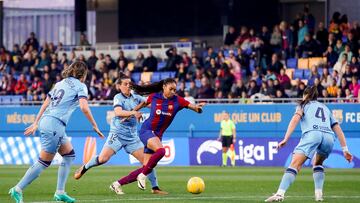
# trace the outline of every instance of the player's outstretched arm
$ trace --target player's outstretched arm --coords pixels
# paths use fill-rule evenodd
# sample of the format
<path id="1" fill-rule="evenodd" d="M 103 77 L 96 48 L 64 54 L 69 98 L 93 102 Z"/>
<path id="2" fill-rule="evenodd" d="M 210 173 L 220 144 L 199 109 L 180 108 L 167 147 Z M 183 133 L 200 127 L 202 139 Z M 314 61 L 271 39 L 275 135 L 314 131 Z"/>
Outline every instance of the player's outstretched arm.
<path id="1" fill-rule="evenodd" d="M 187 108 L 194 111 L 198 113 L 202 113 L 203 112 L 202 107 L 206 105 L 206 103 L 202 102 L 204 103 L 194 104 L 189 104 Z"/>
<path id="2" fill-rule="evenodd" d="M 92 126 L 94 131 L 102 138 L 104 138 L 104 136 L 102 132 L 99 129 L 96 122 L 93 117 L 90 109 L 88 105 L 88 103 L 87 99 L 83 98 L 80 98 L 79 101 L 80 108 L 82 112 L 83 112 L 86 117 L 90 122 Z"/>
<path id="3" fill-rule="evenodd" d="M 49 96 L 47 96 L 40 109 L 37 115 L 33 124 L 25 129 L 24 135 L 29 136 L 27 135 L 33 134 L 33 136 L 36 131 L 38 127 L 38 123 L 41 117 L 46 109 L 50 103 L 51 100 Z"/>
<path id="4" fill-rule="evenodd" d="M 302 114 L 303 116 L 303 112 L 302 110 L 298 110 L 294 115 L 291 120 L 289 124 L 285 135 L 283 140 L 278 144 L 278 149 L 283 148 L 281 147 L 285 146 L 291 135 L 300 121 L 301 119 Z"/>
<path id="5" fill-rule="evenodd" d="M 133 111 L 128 111 L 124 110 L 120 107 L 115 107 L 114 112 L 115 112 L 115 116 L 128 118 L 129 117 L 134 116 L 138 119 L 142 118 L 141 117 L 141 112 L 132 110 Z"/>
<path id="6" fill-rule="evenodd" d="M 345 136 L 339 124 L 337 122 L 332 128 L 333 132 L 334 131 L 338 138 L 343 151 L 344 156 L 347 161 L 350 162 L 352 161 L 353 157 L 351 153 L 349 151 L 346 142 Z"/>

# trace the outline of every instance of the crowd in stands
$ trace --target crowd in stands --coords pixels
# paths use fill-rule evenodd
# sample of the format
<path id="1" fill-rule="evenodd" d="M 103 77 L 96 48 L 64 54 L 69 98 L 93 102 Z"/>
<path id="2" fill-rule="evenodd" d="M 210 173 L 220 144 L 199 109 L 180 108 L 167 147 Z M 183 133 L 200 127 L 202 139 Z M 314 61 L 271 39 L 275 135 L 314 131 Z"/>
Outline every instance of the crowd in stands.
<path id="1" fill-rule="evenodd" d="M 354 102 L 359 96 L 360 85 L 359 81 L 360 53 L 359 41 L 360 37 L 360 25 L 356 22 L 349 23 L 347 17 L 337 12 L 333 14 L 330 24 L 326 26 L 323 22 L 316 23 L 314 16 L 306 8 L 303 13 L 298 15 L 296 19 L 291 23 L 283 21 L 272 27 L 272 32 L 266 25 L 259 30 L 241 25 L 240 30 L 231 26 L 224 40 L 224 46 L 218 48 L 208 47 L 202 54 L 195 51 L 188 53 L 180 53 L 174 48 L 167 49 L 165 65 L 160 71 L 158 65 L 161 61 L 152 54 L 151 50 L 146 53 L 139 52 L 135 59 L 127 58 L 121 49 L 118 58 L 91 50 L 90 56 L 86 58 L 82 55 L 77 56 L 74 51 L 68 55 L 64 53 L 60 54 L 62 44 L 56 46 L 52 43 L 44 43 L 40 46 L 34 32 L 30 36 L 22 46 L 15 44 L 11 51 L 0 46 L 0 95 L 23 95 L 26 100 L 43 100 L 54 84 L 61 79 L 61 71 L 74 61 L 79 60 L 87 63 L 90 71 L 87 83 L 91 100 L 111 100 L 115 93 L 113 83 L 118 77 L 120 71 L 130 76 L 138 73 L 162 71 L 174 72 L 178 83 L 178 94 L 190 100 L 211 98 L 218 99 L 226 98 L 235 99 L 241 103 L 249 103 L 251 98 L 278 98 L 301 97 L 306 85 L 314 85 L 318 87 L 319 96 L 332 101 L 339 97 L 347 99 L 342 102 Z M 299 72 L 297 66 L 291 67 L 287 62 L 291 60 L 298 60 L 320 56 L 325 62 L 321 64 L 313 65 Z M 89 45 L 85 35 L 81 36 L 81 45 Z M 141 84 L 154 81 L 136 81 Z"/>

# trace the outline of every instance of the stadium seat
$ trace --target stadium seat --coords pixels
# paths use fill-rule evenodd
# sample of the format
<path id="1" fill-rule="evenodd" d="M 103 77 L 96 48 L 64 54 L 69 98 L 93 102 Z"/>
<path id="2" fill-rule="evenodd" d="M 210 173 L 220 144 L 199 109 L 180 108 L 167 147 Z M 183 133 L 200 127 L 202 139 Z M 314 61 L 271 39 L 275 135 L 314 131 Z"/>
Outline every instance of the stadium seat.
<path id="1" fill-rule="evenodd" d="M 307 67 L 317 66 L 321 65 L 326 64 L 326 56 L 325 59 L 322 57 L 312 57 L 314 58 L 310 58 L 309 61 L 309 66 Z"/>
<path id="2" fill-rule="evenodd" d="M 141 73 L 141 81 L 147 83 L 145 82 L 150 82 L 152 77 L 151 77 L 153 73 L 154 72 L 145 72 Z"/>
<path id="3" fill-rule="evenodd" d="M 323 69 L 322 68 L 318 68 L 318 72 L 320 76 L 323 74 Z"/>
<path id="4" fill-rule="evenodd" d="M 197 87 L 201 87 L 201 81 L 199 80 L 195 80 L 195 86 Z"/>
<path id="5" fill-rule="evenodd" d="M 296 69 L 294 72 L 294 76 L 293 74 L 295 80 L 296 79 L 298 78 L 301 79 L 303 78 L 303 75 L 304 71 L 300 69 Z"/>
<path id="6" fill-rule="evenodd" d="M 304 70 L 303 79 L 307 79 L 310 78 L 311 72 L 308 68 L 307 70 Z"/>
<path id="7" fill-rule="evenodd" d="M 298 69 L 308 69 L 309 67 L 309 59 L 305 58 L 300 58 L 298 61 Z"/>
<path id="8" fill-rule="evenodd" d="M 166 67 L 166 62 L 159 62 L 157 66 L 157 70 L 160 70 Z"/>
<path id="9" fill-rule="evenodd" d="M 251 59 L 249 63 L 250 69 L 251 72 L 255 70 L 255 60 Z"/>
<path id="10" fill-rule="evenodd" d="M 286 64 L 287 66 L 287 68 L 296 69 L 297 67 L 297 59 L 295 58 L 291 58 L 289 59 L 288 59 Z"/>
<path id="11" fill-rule="evenodd" d="M 286 75 L 291 79 L 293 79 L 293 77 L 295 70 L 291 68 L 289 68 L 285 70 Z"/>
<path id="12" fill-rule="evenodd" d="M 161 72 L 154 72 L 151 77 L 151 82 L 157 82 L 161 80 Z"/>
<path id="13" fill-rule="evenodd" d="M 138 83 L 140 81 L 141 77 L 141 73 L 132 73 L 131 75 L 132 81 L 133 79 L 135 83 Z"/>

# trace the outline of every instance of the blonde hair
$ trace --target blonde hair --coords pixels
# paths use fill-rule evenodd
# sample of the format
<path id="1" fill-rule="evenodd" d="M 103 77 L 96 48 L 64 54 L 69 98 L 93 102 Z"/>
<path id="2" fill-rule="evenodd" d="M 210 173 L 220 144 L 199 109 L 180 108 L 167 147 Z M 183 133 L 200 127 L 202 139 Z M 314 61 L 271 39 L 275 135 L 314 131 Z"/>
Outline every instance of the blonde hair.
<path id="1" fill-rule="evenodd" d="M 80 61 L 75 61 L 69 66 L 65 68 L 62 72 L 62 76 L 63 78 L 72 77 L 79 79 L 86 77 L 88 70 L 87 66 L 84 62 Z"/>

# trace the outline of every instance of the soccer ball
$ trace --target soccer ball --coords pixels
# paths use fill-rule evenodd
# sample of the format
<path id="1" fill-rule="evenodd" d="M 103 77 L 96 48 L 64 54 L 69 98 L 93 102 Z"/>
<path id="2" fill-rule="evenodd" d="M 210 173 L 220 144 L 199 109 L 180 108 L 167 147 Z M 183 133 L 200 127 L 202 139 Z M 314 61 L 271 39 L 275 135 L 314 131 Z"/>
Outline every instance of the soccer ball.
<path id="1" fill-rule="evenodd" d="M 188 180 L 187 187 L 188 192 L 192 193 L 193 194 L 198 194 L 202 193 L 205 189 L 205 184 L 203 180 L 199 177 L 192 177 Z"/>

